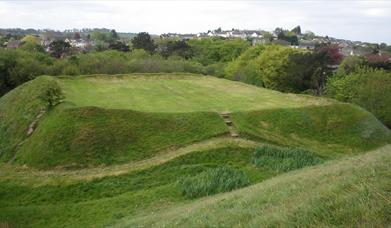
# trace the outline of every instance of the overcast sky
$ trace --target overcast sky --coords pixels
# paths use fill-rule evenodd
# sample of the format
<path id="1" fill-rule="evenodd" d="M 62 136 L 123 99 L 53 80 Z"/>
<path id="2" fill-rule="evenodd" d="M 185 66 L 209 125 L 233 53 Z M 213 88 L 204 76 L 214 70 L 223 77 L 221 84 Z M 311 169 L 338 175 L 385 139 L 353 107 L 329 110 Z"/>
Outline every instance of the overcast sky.
<path id="1" fill-rule="evenodd" d="M 138 32 L 145 31 L 155 34 L 171 32 L 186 33 L 195 33 L 221 27 L 225 29 L 237 28 L 244 29 L 254 29 L 273 30 L 277 27 L 290 29 L 297 25 L 301 25 L 302 31 L 310 30 L 321 35 L 328 35 L 333 37 L 374 42 L 386 42 L 391 45 L 391 1 L 267 1 L 188 1 L 184 0 L 180 1 L 81 1 L 0 1 L 0 28 L 48 28 L 61 30 L 75 28 L 113 28 L 120 32 Z"/>

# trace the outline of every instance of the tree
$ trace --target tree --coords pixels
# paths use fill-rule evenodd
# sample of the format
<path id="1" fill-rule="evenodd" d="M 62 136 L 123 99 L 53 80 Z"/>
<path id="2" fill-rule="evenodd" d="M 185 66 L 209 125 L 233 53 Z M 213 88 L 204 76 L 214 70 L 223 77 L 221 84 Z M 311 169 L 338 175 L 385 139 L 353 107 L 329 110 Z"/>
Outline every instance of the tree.
<path id="1" fill-rule="evenodd" d="M 119 41 L 115 41 L 115 42 L 109 44 L 108 48 L 111 49 L 120 51 L 124 52 L 128 52 L 129 51 L 129 47 L 125 44 L 124 43 Z"/>
<path id="2" fill-rule="evenodd" d="M 114 40 L 118 40 L 119 38 L 119 37 L 116 31 L 114 30 L 115 29 L 111 30 L 110 34 L 111 32 L 111 38 Z"/>
<path id="3" fill-rule="evenodd" d="M 21 49 L 29 51 L 33 51 L 33 52 L 37 51 L 40 52 L 44 52 L 44 48 L 40 44 L 38 37 L 31 35 L 26 35 L 22 40 L 22 44 Z"/>
<path id="4" fill-rule="evenodd" d="M 174 55 L 179 56 L 185 59 L 188 59 L 192 57 L 192 50 L 189 44 L 184 40 L 170 40 L 161 46 L 161 48 L 160 52 L 163 57 L 167 58 Z"/>
<path id="5" fill-rule="evenodd" d="M 75 32 L 74 35 L 74 39 L 78 40 L 81 39 L 81 36 L 79 32 Z"/>
<path id="6" fill-rule="evenodd" d="M 146 32 L 140 32 L 142 33 L 138 33 L 132 40 L 132 45 L 134 49 L 143 49 L 148 52 L 151 53 L 155 52 L 156 46 L 150 35 Z"/>
<path id="7" fill-rule="evenodd" d="M 62 57 L 70 51 L 71 45 L 63 40 L 55 40 L 50 43 L 49 48 L 52 55 L 57 58 L 61 58 Z"/>
<path id="8" fill-rule="evenodd" d="M 319 53 L 324 53 L 327 58 L 327 64 L 334 65 L 341 63 L 341 62 L 343 58 L 342 54 L 339 51 L 339 49 L 337 45 L 331 44 L 323 44 L 318 47 L 317 47 L 315 51 Z"/>
<path id="9" fill-rule="evenodd" d="M 301 27 L 299 26 L 297 26 L 290 31 L 292 32 L 296 35 L 301 35 Z"/>
<path id="10" fill-rule="evenodd" d="M 108 42 L 109 40 L 109 38 L 108 33 L 101 32 L 97 31 L 95 31 L 90 35 L 92 36 L 90 36 L 92 40 L 97 41 Z"/>
<path id="11" fill-rule="evenodd" d="M 354 103 L 359 105 L 371 112 L 385 124 L 389 127 L 391 127 L 391 73 L 380 69 L 375 69 L 368 67 L 361 67 L 350 73 L 346 74 L 338 74 L 328 80 L 326 90 L 326 94 L 331 97 L 341 101 Z"/>
<path id="12" fill-rule="evenodd" d="M 278 35 L 278 39 L 283 40 L 290 42 L 291 45 L 298 45 L 299 43 L 298 44 L 298 39 L 297 35 L 294 34 L 290 32 L 286 33 L 284 32 L 280 32 Z"/>

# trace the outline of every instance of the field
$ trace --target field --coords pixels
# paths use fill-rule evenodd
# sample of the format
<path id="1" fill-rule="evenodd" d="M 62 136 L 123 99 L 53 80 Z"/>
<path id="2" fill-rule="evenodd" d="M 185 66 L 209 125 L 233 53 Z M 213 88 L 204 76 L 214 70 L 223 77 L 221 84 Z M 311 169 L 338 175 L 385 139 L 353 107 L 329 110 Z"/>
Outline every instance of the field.
<path id="1" fill-rule="evenodd" d="M 302 96 L 290 94 L 283 94 L 279 92 L 256 87 L 242 83 L 233 83 L 230 81 L 208 76 L 193 75 L 141 74 L 137 74 L 131 76 L 121 75 L 109 77 L 105 76 L 89 76 L 73 78 L 65 78 L 58 81 L 66 96 L 65 101 L 78 107 L 87 106 L 94 106 L 113 109 L 128 109 L 146 112 L 191 112 L 210 111 L 214 112 L 255 110 L 285 107 L 290 108 L 330 103 L 325 99 L 316 99 L 309 96 Z"/>
<path id="2" fill-rule="evenodd" d="M 136 74 L 132 75 L 99 75 L 57 78 L 42 76 L 15 89 L 0 99 L 0 225 L 30 227 L 100 227 L 104 226 L 127 227 L 142 227 L 269 226 L 364 226 L 385 227 L 391 223 L 390 193 L 391 132 L 370 113 L 359 107 L 327 99 L 303 95 L 285 94 L 244 84 L 206 76 L 187 74 Z M 232 130 L 238 133 L 238 137 L 233 137 Z M 223 118 L 222 113 L 229 116 L 228 120 Z"/>

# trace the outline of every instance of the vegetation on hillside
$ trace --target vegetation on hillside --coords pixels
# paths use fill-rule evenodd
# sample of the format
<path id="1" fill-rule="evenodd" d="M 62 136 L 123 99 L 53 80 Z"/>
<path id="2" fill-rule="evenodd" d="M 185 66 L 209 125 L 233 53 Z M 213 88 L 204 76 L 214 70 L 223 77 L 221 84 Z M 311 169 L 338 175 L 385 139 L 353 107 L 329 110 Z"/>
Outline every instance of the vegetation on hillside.
<path id="1" fill-rule="evenodd" d="M 223 148 L 198 151 L 176 158 L 161 165 L 155 166 L 142 170 L 138 170 L 128 173 L 69 184 L 65 184 L 60 181 L 56 184 L 52 184 L 35 187 L 25 183 L 18 184 L 12 181 L 0 180 L 0 193 L 1 197 L 0 212 L 0 221 L 4 221 L 13 226 L 51 227 L 66 226 L 70 227 L 81 226 L 105 226 L 125 216 L 140 214 L 166 208 L 182 202 L 189 201 L 179 190 L 177 184 L 180 179 L 190 176 L 196 176 L 210 169 L 217 169 L 229 166 L 244 173 L 249 178 L 251 185 L 276 175 L 274 172 L 257 168 L 251 164 L 251 159 L 254 149 L 234 146 L 228 146 Z"/>
<path id="2" fill-rule="evenodd" d="M 144 214 L 122 218 L 119 222 L 114 223 L 114 227 L 133 226 L 160 227 L 195 227 L 210 226 L 239 227 L 243 226 L 258 227 L 277 227 L 281 226 L 296 227 L 349 227 L 353 226 L 376 227 L 387 227 L 391 220 L 389 212 L 391 171 L 390 167 L 391 157 L 391 147 L 387 146 L 376 151 L 337 161 L 328 162 L 324 164 L 281 175 L 253 186 L 232 192 L 202 199 L 155 212 L 152 216 Z"/>
<path id="3" fill-rule="evenodd" d="M 63 97 L 61 89 L 54 78 L 44 76 L 26 83 L 0 98 L 0 161 L 8 161 L 13 159 L 19 148 L 23 144 L 25 139 L 31 134 L 30 129 L 36 127 L 33 123 L 39 121 L 38 117 L 46 112 L 60 102 Z"/>
<path id="4" fill-rule="evenodd" d="M 197 75 L 163 74 L 110 75 L 102 75 L 56 78 L 44 76 L 31 81 L 12 91 L 0 99 L 0 108 L 21 118 L 30 113 L 23 126 L 28 128 L 43 108 L 45 113 L 36 125 L 32 134 L 27 137 L 26 129 L 14 132 L 12 123 L 4 126 L 6 134 L 12 133 L 25 141 L 15 150 L 10 150 L 1 161 L 15 161 L 0 165 L 0 187 L 0 220 L 11 226 L 55 227 L 60 226 L 106 226 L 131 219 L 130 224 L 147 225 L 156 222 L 143 217 L 153 212 L 161 216 L 160 211 L 175 211 L 178 206 L 218 199 L 220 193 L 255 184 L 270 178 L 285 181 L 276 175 L 295 169 L 303 169 L 294 173 L 313 173 L 307 166 L 315 165 L 326 170 L 341 155 L 347 156 L 390 143 L 391 132 L 368 112 L 354 105 L 344 104 L 331 100 L 302 95 L 286 94 L 236 82 Z M 227 125 L 217 112 L 232 111 L 233 126 L 239 131 L 240 135 L 263 142 L 300 148 L 294 149 L 269 146 L 253 149 L 259 142 L 248 144 L 228 144 L 218 147 L 206 147 L 201 152 L 195 149 L 164 157 L 172 151 L 192 143 L 228 133 Z M 377 212 L 368 216 L 370 223 L 384 218 L 382 207 L 376 207 Z M 353 206 L 352 211 L 360 214 L 368 212 L 368 206 Z M 127 165 L 132 168 L 120 170 L 110 169 L 109 165 Z M 273 190 L 284 201 L 289 193 Z M 19 121 L 10 115 L 3 115 L 7 122 Z M 278 203 L 267 191 L 261 197 L 264 206 L 266 195 Z M 72 178 L 68 172 L 87 176 L 82 178 Z M 356 177 L 349 173 L 344 178 L 354 182 Z M 371 196 L 366 202 L 382 203 Z M 337 222 L 342 224 L 347 216 L 342 214 Z M 358 191 L 355 200 L 365 199 Z M 213 194 L 215 198 L 194 199 Z M 308 209 L 323 210 L 310 204 Z M 209 220 L 197 220 L 210 226 Z M 295 179 L 301 187 L 302 177 Z M 279 186 L 285 190 L 291 183 Z M 334 158 L 323 165 L 318 163 Z M 383 191 L 383 185 L 378 186 L 379 191 Z M 249 220 L 243 216 L 235 219 Z M 322 210 L 316 215 L 323 216 Z M 227 219 L 227 224 L 234 220 Z"/>
<path id="5" fill-rule="evenodd" d="M 265 140 L 279 145 L 290 146 L 296 146 L 308 149 L 320 155 L 328 157 L 337 155 L 340 153 L 351 153 L 368 150 L 391 142 L 391 132 L 383 125 L 370 113 L 356 106 L 348 104 L 334 104 L 325 106 L 316 106 L 300 108 L 286 108 L 244 112 L 237 112 L 232 114 L 234 124 L 239 132 L 243 136 Z"/>
<path id="6" fill-rule="evenodd" d="M 244 172 L 233 169 L 229 167 L 220 167 L 222 168 L 209 169 L 195 176 L 188 176 L 182 179 L 178 182 L 178 186 L 183 195 L 189 198 L 195 198 L 210 195 L 216 194 L 222 192 L 232 191 L 232 190 L 247 186 L 250 182 L 248 178 Z"/>
<path id="7" fill-rule="evenodd" d="M 391 72 L 387 72 L 383 70 L 376 69 L 365 67 L 361 67 L 361 62 L 358 58 L 356 62 L 346 61 L 341 67 L 337 75 L 336 75 L 330 79 L 327 85 L 327 95 L 338 100 L 357 104 L 371 112 L 386 125 L 390 128 L 391 126 Z"/>
<path id="8" fill-rule="evenodd" d="M 252 162 L 257 166 L 267 168 L 280 172 L 285 172 L 301 168 L 318 164 L 322 162 L 322 159 L 308 151 L 302 149 L 294 148 L 281 148 L 273 146 L 268 145 L 264 145 L 264 146 L 257 148 L 254 154 Z"/>
<path id="9" fill-rule="evenodd" d="M 178 114 L 147 113 L 124 110 L 104 109 L 91 107 L 58 109 L 51 112 L 40 124 L 36 131 L 19 149 L 16 162 L 30 166 L 44 168 L 57 166 L 78 167 L 129 162 L 148 158 L 165 149 L 172 147 L 176 147 L 227 133 L 227 128 L 217 113 L 202 113 L 198 112 Z"/>

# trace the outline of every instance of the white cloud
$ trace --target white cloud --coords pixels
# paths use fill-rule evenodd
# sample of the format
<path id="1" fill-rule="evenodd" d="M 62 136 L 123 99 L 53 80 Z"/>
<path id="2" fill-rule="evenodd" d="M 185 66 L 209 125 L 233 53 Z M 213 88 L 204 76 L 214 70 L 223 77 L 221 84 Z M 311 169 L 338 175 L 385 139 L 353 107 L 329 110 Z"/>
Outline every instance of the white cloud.
<path id="1" fill-rule="evenodd" d="M 391 20 L 391 2 L 386 1 L 261 1 L 152 1 L 6 1 L 0 2 L 1 27 L 43 28 L 64 29 L 70 28 L 101 27 L 113 28 L 119 31 L 135 32 L 146 31 L 153 33 L 178 32 L 186 33 L 191 32 L 198 32 L 221 27 L 225 29 L 236 28 L 262 29 L 271 30 L 277 27 L 291 28 L 297 25 L 301 25 L 303 30 L 311 30 L 319 34 L 356 40 L 364 40 L 376 42 L 385 41 L 391 43 L 391 32 L 388 27 Z"/>

